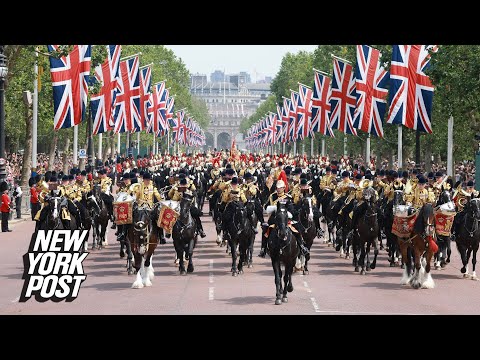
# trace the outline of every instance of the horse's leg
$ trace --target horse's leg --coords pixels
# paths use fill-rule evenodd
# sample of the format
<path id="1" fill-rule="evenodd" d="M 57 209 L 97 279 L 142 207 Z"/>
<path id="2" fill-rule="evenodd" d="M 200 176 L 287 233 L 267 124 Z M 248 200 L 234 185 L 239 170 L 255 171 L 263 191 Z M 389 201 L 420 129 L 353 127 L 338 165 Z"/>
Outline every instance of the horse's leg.
<path id="1" fill-rule="evenodd" d="M 288 264 L 285 264 L 284 286 L 284 287 L 282 295 L 282 302 L 286 303 L 288 302 L 287 293 L 288 292 L 292 292 L 293 290 L 292 277 L 293 269 L 293 265 L 289 261 Z"/>
<path id="2" fill-rule="evenodd" d="M 422 254 L 420 250 L 419 250 L 417 246 L 413 246 L 414 260 L 414 265 L 415 267 L 414 274 L 410 283 L 413 288 L 415 289 L 419 289 L 422 285 L 423 274 L 425 270 L 424 269 L 421 264 L 422 258 Z"/>
<path id="3" fill-rule="evenodd" d="M 463 243 L 463 241 L 458 241 L 458 238 L 456 242 L 456 243 L 458 251 L 460 255 L 463 266 L 461 269 L 461 273 L 464 274 L 464 278 L 470 277 L 468 275 L 468 267 L 467 250 L 466 246 Z"/>
<path id="4" fill-rule="evenodd" d="M 195 243 L 196 235 L 190 240 L 188 248 L 188 262 L 187 271 L 188 273 L 192 273 L 194 271 L 193 260 L 192 261 L 193 254 L 193 250 L 195 246 Z"/>
<path id="5" fill-rule="evenodd" d="M 107 246 L 108 246 L 108 240 L 106 234 L 108 230 L 108 222 L 104 222 L 106 223 L 102 224 L 101 231 L 101 235 L 100 237 L 101 241 L 99 245 L 102 247 Z"/>
<path id="6" fill-rule="evenodd" d="M 184 246 L 181 244 L 175 244 L 175 248 L 176 254 L 178 261 L 180 275 L 186 275 L 186 272 L 184 264 Z"/>
<path id="7" fill-rule="evenodd" d="M 353 234 L 352 239 L 352 243 L 353 259 L 352 263 L 355 269 L 354 270 L 355 272 L 359 272 L 360 271 L 359 266 L 359 255 L 358 257 L 359 250 L 359 246 L 360 240 L 358 235 L 357 234 Z"/>
<path id="8" fill-rule="evenodd" d="M 475 244 L 473 248 L 472 263 L 472 272 L 471 279 L 474 280 L 478 280 L 475 269 L 476 263 L 476 257 L 479 246 L 478 244 L 479 243 Z"/>
<path id="9" fill-rule="evenodd" d="M 232 260 L 232 264 L 231 268 L 232 276 L 236 276 L 238 275 L 237 270 L 237 252 L 236 245 L 233 240 L 229 240 L 228 243 L 228 247 L 230 248 Z"/>
<path id="10" fill-rule="evenodd" d="M 451 236 L 448 236 L 447 241 L 447 251 L 446 249 L 447 254 L 446 261 L 445 261 L 447 264 L 450 263 L 451 251 L 452 253 L 451 246 Z"/>
<path id="11" fill-rule="evenodd" d="M 280 259 L 275 259 L 279 256 L 271 256 L 272 266 L 274 270 L 275 280 L 276 292 L 276 296 L 275 305 L 279 305 L 282 304 L 282 291 L 283 293 L 282 284 L 282 274 L 280 262 Z"/>
<path id="12" fill-rule="evenodd" d="M 251 268 L 253 265 L 253 250 L 255 237 L 255 233 L 251 233 L 253 234 L 251 235 L 248 249 L 248 257 L 247 255 L 248 261 L 248 268 Z"/>
<path id="13" fill-rule="evenodd" d="M 366 243 L 366 265 L 365 269 L 366 271 L 370 271 L 370 256 L 371 247 L 371 243 L 372 242 L 368 241 Z"/>
<path id="14" fill-rule="evenodd" d="M 397 243 L 402 257 L 403 269 L 404 269 L 402 278 L 400 282 L 400 284 L 405 285 L 409 284 L 411 280 L 411 263 L 408 258 L 408 244 L 401 238 L 397 238 Z"/>
<path id="15" fill-rule="evenodd" d="M 378 243 L 379 245 L 378 237 L 377 237 L 372 240 L 372 241 L 374 249 L 374 257 L 373 261 L 370 265 L 370 269 L 375 269 L 376 265 L 377 257 L 379 252 L 379 248 Z"/>
<path id="16" fill-rule="evenodd" d="M 132 247 L 130 241 L 127 239 L 125 242 L 126 246 L 127 256 L 127 271 L 128 275 L 131 275 L 135 273 L 134 269 L 133 268 L 133 256 Z"/>
<path id="17" fill-rule="evenodd" d="M 134 254 L 135 260 L 135 265 L 134 265 L 137 271 L 136 276 L 136 278 L 133 284 L 132 283 L 132 288 L 136 288 L 137 289 L 142 288 L 144 287 L 143 278 L 145 272 L 144 265 L 144 257 L 138 253 L 137 252 Z"/>
<path id="18" fill-rule="evenodd" d="M 142 279 L 144 286 L 152 286 L 152 284 L 151 280 L 153 280 L 154 276 L 153 268 L 151 260 L 152 260 L 153 255 L 155 247 L 155 245 L 154 244 L 150 244 L 148 250 L 148 251 L 145 255 L 144 259 L 145 257 L 144 266 L 145 266 L 144 273 Z"/>
<path id="19" fill-rule="evenodd" d="M 244 239 L 242 238 L 239 242 L 239 255 L 238 272 L 239 274 L 243 274 L 243 264 L 246 263 L 246 256 L 247 248 L 246 250 Z M 244 236 L 245 236 L 243 232 L 241 235 Z"/>
<path id="20" fill-rule="evenodd" d="M 426 288 L 431 289 L 435 287 L 435 284 L 431 275 L 431 261 L 434 255 L 432 251 L 431 251 L 429 247 L 426 252 L 425 259 L 426 263 L 425 264 L 425 274 L 424 272 L 423 277 L 421 280 L 422 288 Z"/>
<path id="21" fill-rule="evenodd" d="M 366 246 L 366 244 L 360 240 L 360 255 L 358 261 L 359 266 L 360 264 L 361 269 L 360 273 L 361 275 L 365 275 L 366 274 L 365 267 Z"/>

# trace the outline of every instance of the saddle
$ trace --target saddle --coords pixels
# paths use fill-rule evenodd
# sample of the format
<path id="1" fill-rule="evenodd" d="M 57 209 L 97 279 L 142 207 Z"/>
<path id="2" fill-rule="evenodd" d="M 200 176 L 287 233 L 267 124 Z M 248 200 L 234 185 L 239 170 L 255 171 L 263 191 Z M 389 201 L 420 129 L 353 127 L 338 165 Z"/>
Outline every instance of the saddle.
<path id="1" fill-rule="evenodd" d="M 265 238 L 268 238 L 271 230 L 272 229 L 276 227 L 275 224 L 271 224 L 267 229 L 265 233 Z M 293 227 L 293 225 L 291 221 L 290 220 L 287 225 L 291 230 L 292 232 L 297 233 L 299 232 Z"/>

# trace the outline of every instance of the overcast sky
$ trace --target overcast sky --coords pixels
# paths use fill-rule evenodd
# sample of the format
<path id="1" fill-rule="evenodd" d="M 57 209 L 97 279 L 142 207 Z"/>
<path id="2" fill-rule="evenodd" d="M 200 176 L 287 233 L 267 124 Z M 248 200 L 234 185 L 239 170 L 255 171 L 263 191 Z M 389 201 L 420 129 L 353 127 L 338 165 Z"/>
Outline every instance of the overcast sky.
<path id="1" fill-rule="evenodd" d="M 250 73 L 252 81 L 260 80 L 267 76 L 274 77 L 279 70 L 282 58 L 287 52 L 296 53 L 301 50 L 314 51 L 317 45 L 165 45 L 174 52 L 177 57 L 181 58 L 190 72 L 206 74 L 210 81 L 210 74 L 216 70 L 224 70 L 228 74 L 243 71 Z"/>

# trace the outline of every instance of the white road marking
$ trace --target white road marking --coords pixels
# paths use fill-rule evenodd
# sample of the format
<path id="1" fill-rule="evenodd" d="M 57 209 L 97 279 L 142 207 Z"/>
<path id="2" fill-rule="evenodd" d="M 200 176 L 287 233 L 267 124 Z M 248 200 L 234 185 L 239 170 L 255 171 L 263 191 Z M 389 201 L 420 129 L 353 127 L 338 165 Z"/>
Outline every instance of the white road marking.
<path id="1" fill-rule="evenodd" d="M 212 271 L 210 271 L 209 274 L 209 283 L 213 283 L 214 281 L 214 276 Z M 210 262 L 209 266 L 210 270 L 213 270 L 213 259 L 211 259 Z"/>
<path id="2" fill-rule="evenodd" d="M 209 300 L 214 300 L 214 287 L 209 287 Z"/>
<path id="3" fill-rule="evenodd" d="M 320 310 L 316 301 L 314 297 L 311 297 L 310 299 L 315 310 L 315 312 L 321 312 L 321 310 Z"/>
<path id="4" fill-rule="evenodd" d="M 387 312 L 389 313 L 375 312 L 364 312 L 358 311 L 360 312 L 352 311 L 328 310 L 320 310 L 316 308 L 316 313 L 328 313 L 343 314 L 364 315 L 424 315 L 426 314 L 406 313 L 395 313 Z M 314 298 L 311 298 L 313 306 L 315 307 L 317 306 Z"/>
<path id="5" fill-rule="evenodd" d="M 11 303 L 15 303 L 19 301 L 19 297 L 15 298 L 15 299 L 11 301 Z"/>
<path id="6" fill-rule="evenodd" d="M 213 271 L 213 259 L 210 259 L 209 266 L 210 271 L 209 274 L 209 282 L 210 284 L 214 283 L 214 275 L 212 269 Z M 214 291 L 215 287 L 213 286 L 211 287 L 209 287 L 209 300 L 214 300 Z"/>
<path id="7" fill-rule="evenodd" d="M 308 293 L 311 293 L 312 291 L 309 287 L 308 283 L 306 281 L 302 282 L 304 283 L 304 287 L 306 288 Z"/>

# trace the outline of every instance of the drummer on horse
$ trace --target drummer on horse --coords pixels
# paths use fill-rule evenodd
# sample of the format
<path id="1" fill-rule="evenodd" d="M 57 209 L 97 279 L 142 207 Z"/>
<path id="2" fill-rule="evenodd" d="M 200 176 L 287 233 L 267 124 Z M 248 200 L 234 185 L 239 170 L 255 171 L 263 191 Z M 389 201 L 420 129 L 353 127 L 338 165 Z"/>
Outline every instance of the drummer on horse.
<path id="1" fill-rule="evenodd" d="M 114 229 L 116 228 L 115 220 L 113 214 L 113 201 L 114 199 L 112 193 L 111 195 L 112 179 L 109 177 L 107 177 L 106 170 L 102 169 L 98 171 L 100 181 L 101 191 L 101 196 L 107 207 L 108 211 L 109 217 L 113 224 L 112 224 L 111 228 Z"/>
<path id="2" fill-rule="evenodd" d="M 459 229 L 460 224 L 462 223 L 465 215 L 465 205 L 473 198 L 479 197 L 480 193 L 474 189 L 474 182 L 471 180 L 469 180 L 465 190 L 463 189 L 461 184 L 458 186 L 453 197 L 456 207 L 457 214 L 455 216 L 452 228 L 452 240 L 455 240 L 457 234 Z"/>

